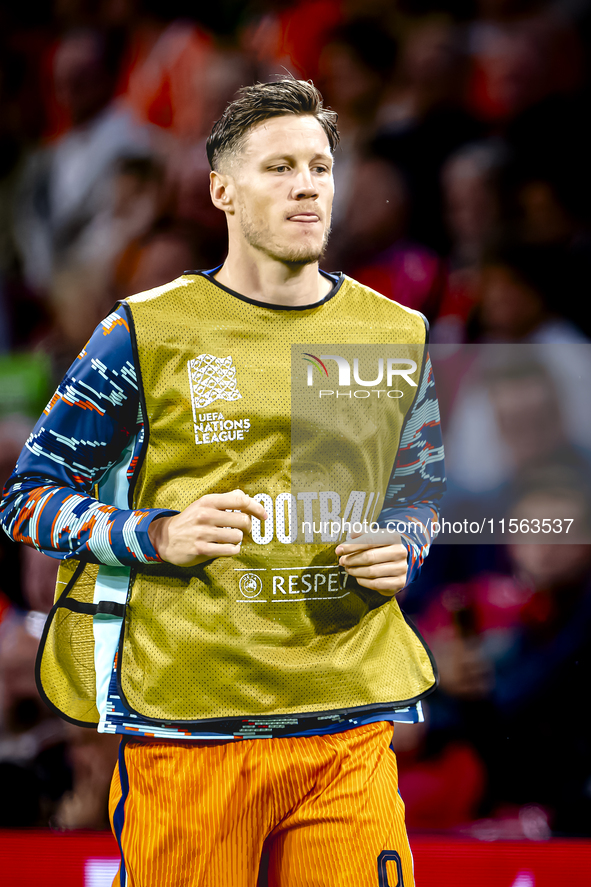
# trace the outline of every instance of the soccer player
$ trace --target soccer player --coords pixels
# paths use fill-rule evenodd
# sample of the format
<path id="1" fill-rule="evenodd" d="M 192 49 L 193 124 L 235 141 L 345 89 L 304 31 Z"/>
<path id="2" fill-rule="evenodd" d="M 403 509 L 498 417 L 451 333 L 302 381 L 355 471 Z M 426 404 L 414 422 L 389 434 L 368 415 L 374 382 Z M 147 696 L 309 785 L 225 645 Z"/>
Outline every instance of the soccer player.
<path id="1" fill-rule="evenodd" d="M 401 613 L 394 596 L 415 576 L 429 545 L 429 529 L 444 485 L 437 403 L 428 358 L 407 362 L 398 389 L 384 388 L 383 421 L 375 427 L 343 421 L 334 447 L 323 434 L 306 438 L 313 487 L 296 495 L 290 490 L 292 345 L 332 342 L 330 355 L 305 350 L 311 376 L 317 371 L 348 385 L 346 346 L 392 343 L 425 350 L 425 318 L 340 275 L 318 270 L 331 218 L 336 119 L 312 84 L 289 79 L 243 88 L 214 126 L 208 142 L 212 201 L 227 217 L 229 240 L 227 260 L 217 269 L 193 272 L 124 302 L 101 324 L 68 372 L 29 438 L 4 494 L 2 521 L 9 535 L 62 560 L 54 608 L 46 624 L 37 670 L 47 702 L 72 721 L 123 735 L 111 795 L 111 816 L 122 857 L 115 885 L 141 887 L 255 887 L 264 842 L 269 852 L 269 883 L 275 887 L 410 887 L 413 873 L 391 742 L 393 722 L 420 720 L 420 700 L 436 682 L 431 656 Z M 294 544 L 293 524 L 323 511 L 333 518 L 378 514 L 378 525 L 408 526 L 402 537 L 367 541 L 310 529 Z M 322 484 L 332 463 L 360 481 L 346 504 Z"/>

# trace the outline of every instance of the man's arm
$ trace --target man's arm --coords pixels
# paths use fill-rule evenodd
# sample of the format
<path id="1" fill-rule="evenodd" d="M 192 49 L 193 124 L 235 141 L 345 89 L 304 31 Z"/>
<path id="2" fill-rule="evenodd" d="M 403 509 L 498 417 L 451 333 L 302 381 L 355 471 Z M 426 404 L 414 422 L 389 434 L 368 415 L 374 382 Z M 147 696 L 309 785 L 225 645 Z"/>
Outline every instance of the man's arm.
<path id="1" fill-rule="evenodd" d="M 124 310 L 120 308 L 102 322 L 68 371 L 32 432 L 6 485 L 0 509 L 0 520 L 4 529 L 13 539 L 27 543 L 57 558 L 80 557 L 86 560 L 111 565 L 130 565 L 160 560 L 149 539 L 148 528 L 153 518 L 172 513 L 161 509 L 131 510 L 126 503 L 99 502 L 91 494 L 95 484 L 105 481 L 117 468 L 130 479 L 142 446 L 143 425 L 139 410 L 139 396 L 129 328 Z"/>
<path id="2" fill-rule="evenodd" d="M 142 447 L 144 433 L 130 334 L 125 313 L 121 308 L 101 323 L 60 384 L 30 436 L 5 489 L 0 514 L 1 525 L 14 540 L 30 544 L 49 555 L 60 558 L 75 557 L 112 566 L 126 566 L 163 560 L 186 566 L 238 553 L 244 533 L 251 533 L 251 515 L 263 521 L 268 517 L 262 506 L 240 491 L 201 497 L 180 513 L 167 509 L 128 509 L 127 494 Z M 102 502 L 90 495 L 97 482 Z"/>
<path id="3" fill-rule="evenodd" d="M 342 565 L 362 585 L 387 595 L 395 594 L 415 579 L 428 552 L 433 537 L 432 524 L 438 520 L 439 506 L 445 490 L 445 473 L 439 411 L 430 357 L 427 353 L 420 386 L 403 431 L 397 456 L 391 475 L 383 507 L 378 519 L 379 526 L 400 534 L 402 543 L 384 546 L 347 544 L 339 545 L 336 550 Z"/>

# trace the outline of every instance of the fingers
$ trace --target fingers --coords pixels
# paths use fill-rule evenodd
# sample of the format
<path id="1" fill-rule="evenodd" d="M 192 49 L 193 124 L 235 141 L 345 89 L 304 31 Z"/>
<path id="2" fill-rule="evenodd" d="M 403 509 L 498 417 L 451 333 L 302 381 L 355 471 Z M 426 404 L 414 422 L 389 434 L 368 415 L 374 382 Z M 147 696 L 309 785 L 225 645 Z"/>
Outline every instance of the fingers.
<path id="1" fill-rule="evenodd" d="M 225 544 L 236 545 L 240 546 L 243 541 L 244 533 L 242 529 L 233 527 L 203 526 L 199 535 L 199 538 L 202 543 Z"/>
<path id="2" fill-rule="evenodd" d="M 186 528 L 185 536 L 188 543 L 190 553 L 196 556 L 209 558 L 239 554 L 245 534 L 251 534 L 251 517 L 247 514 L 236 511 L 220 510 L 207 504 L 200 500 L 198 509 L 194 511 L 192 523 Z"/>
<path id="3" fill-rule="evenodd" d="M 343 567 L 352 566 L 365 566 L 390 562 L 403 562 L 406 567 L 407 559 L 407 549 L 401 544 L 389 545 L 376 547 L 369 545 L 357 546 L 354 544 L 339 545 L 336 549 L 336 553 L 339 557 L 339 562 Z"/>
<path id="4" fill-rule="evenodd" d="M 343 555 L 347 555 L 356 552 L 360 552 L 373 549 L 377 546 L 370 545 L 359 545 L 354 543 L 352 544 L 339 544 L 335 550 L 336 556 Z"/>
<path id="5" fill-rule="evenodd" d="M 347 573 L 357 578 L 360 577 L 366 579 L 376 579 L 390 576 L 394 578 L 405 577 L 407 570 L 407 566 L 405 562 L 399 562 L 395 563 L 389 562 L 388 563 L 357 567 L 351 566 L 346 568 Z"/>
<path id="6" fill-rule="evenodd" d="M 346 572 L 353 577 L 362 586 L 388 596 L 395 594 L 403 589 L 406 584 L 406 567 L 398 568 L 390 564 L 376 565 L 370 567 L 350 568 L 346 568 Z"/>
<path id="7" fill-rule="evenodd" d="M 210 543 L 201 543 L 199 547 L 199 551 L 180 565 L 189 566 L 197 565 L 205 561 L 214 559 L 220 557 L 230 557 L 240 554 L 241 548 L 240 544 L 217 543 L 212 542 Z"/>
<path id="8" fill-rule="evenodd" d="M 366 546 L 379 546 L 401 544 L 401 537 L 399 533 L 382 528 L 366 532 L 353 532 L 347 535 L 346 544 L 353 544 L 358 548 Z"/>
<path id="9" fill-rule="evenodd" d="M 263 506 L 241 490 L 237 489 L 228 493 L 220 494 L 209 494 L 196 501 L 205 506 L 210 506 L 216 510 L 221 511 L 238 511 L 255 517 L 261 520 L 267 520 L 268 516 Z"/>
<path id="10" fill-rule="evenodd" d="M 185 511 L 186 516 L 199 526 L 232 527 L 241 530 L 243 534 L 251 534 L 251 516 L 263 521 L 268 519 L 267 513 L 261 504 L 238 489 L 226 494 L 208 494 L 195 501 Z"/>
<path id="11" fill-rule="evenodd" d="M 216 527 L 228 527 L 240 530 L 244 533 L 250 534 L 251 530 L 251 519 L 250 515 L 240 512 L 212 509 L 204 510 L 203 519 L 203 523 L 208 523 Z"/>
<path id="12" fill-rule="evenodd" d="M 401 544 L 386 545 L 379 547 L 372 545 L 364 545 L 358 548 L 354 543 L 337 546 L 336 552 L 339 556 L 339 562 L 349 575 L 353 576 L 360 585 L 380 593 L 386 596 L 391 596 L 402 590 L 406 583 L 407 567 L 407 549 Z"/>
<path id="13" fill-rule="evenodd" d="M 220 557 L 231 557 L 240 554 L 241 548 L 240 544 L 224 544 L 200 542 L 198 545 L 186 547 L 182 552 L 174 552 L 166 560 L 179 566 L 188 567 L 195 566 Z"/>
<path id="14" fill-rule="evenodd" d="M 149 530 L 151 541 L 161 559 L 180 566 L 192 566 L 213 558 L 239 554 L 245 534 L 251 534 L 253 516 L 262 521 L 269 519 L 262 505 L 239 489 L 226 494 L 208 494 L 196 500 L 183 511 L 173 516 L 153 520 Z"/>

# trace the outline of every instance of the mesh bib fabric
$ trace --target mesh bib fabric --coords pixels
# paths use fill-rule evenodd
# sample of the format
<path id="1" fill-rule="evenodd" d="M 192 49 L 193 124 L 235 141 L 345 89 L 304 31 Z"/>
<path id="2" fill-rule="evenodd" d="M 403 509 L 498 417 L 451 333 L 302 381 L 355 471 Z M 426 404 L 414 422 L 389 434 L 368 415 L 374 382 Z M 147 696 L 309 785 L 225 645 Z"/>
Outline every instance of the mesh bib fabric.
<path id="1" fill-rule="evenodd" d="M 273 506 L 276 528 L 262 528 L 264 544 L 245 538 L 240 556 L 217 559 L 189 570 L 162 564 L 137 570 L 128 605 L 119 665 L 122 694 L 132 710 L 157 721 L 188 722 L 222 718 L 328 711 L 415 699 L 433 685 L 431 660 L 417 636 L 406 623 L 396 601 L 359 587 L 345 585 L 346 574 L 338 568 L 333 544 L 286 544 L 277 528 L 286 525 L 283 496 L 289 495 L 291 458 L 291 348 L 293 343 L 417 343 L 421 354 L 426 332 L 422 318 L 346 278 L 333 298 L 314 309 L 279 310 L 241 299 L 202 276 L 186 275 L 173 286 L 130 299 L 149 426 L 149 442 L 136 490 L 135 507 L 184 508 L 201 496 L 239 488 Z M 359 444 L 356 429 L 343 430 L 344 445 L 368 489 L 385 491 L 398 447 L 402 426 L 417 389 L 408 388 L 402 400 L 391 401 L 388 423 Z M 326 451 L 312 461 L 332 459 Z"/>
<path id="2" fill-rule="evenodd" d="M 203 495 L 240 489 L 262 501 L 273 518 L 253 528 L 253 539 L 245 538 L 240 555 L 184 569 L 163 563 L 133 568 L 118 657 L 118 675 L 122 699 L 132 712 L 157 723 L 187 725 L 251 717 L 288 718 L 296 714 L 365 710 L 386 705 L 407 705 L 429 692 L 435 683 L 432 661 L 420 638 L 405 620 L 396 601 L 356 585 L 337 565 L 336 542 L 289 544 L 292 471 L 291 374 L 294 343 L 343 345 L 395 343 L 408 346 L 420 368 L 425 340 L 423 317 L 344 277 L 331 297 L 313 308 L 280 309 L 240 297 L 199 274 L 187 274 L 167 286 L 130 298 L 127 303 L 135 343 L 147 427 L 145 455 L 134 493 L 134 508 L 160 507 L 181 510 Z M 383 498 L 398 449 L 401 432 L 418 388 L 407 387 L 400 398 L 387 403 L 380 422 L 341 421 L 337 446 L 327 447 L 321 433 L 302 435 L 306 452 L 297 455 L 309 469 L 316 496 L 321 496 L 324 482 L 313 475 L 334 469 L 350 476 L 356 490 L 376 491 Z M 69 610 L 64 618 L 52 617 L 39 670 L 48 699 L 70 717 L 88 723 L 99 719 L 93 704 L 92 618 Z M 87 569 L 80 576 L 92 599 L 92 577 Z M 67 595 L 88 594 L 73 581 Z"/>

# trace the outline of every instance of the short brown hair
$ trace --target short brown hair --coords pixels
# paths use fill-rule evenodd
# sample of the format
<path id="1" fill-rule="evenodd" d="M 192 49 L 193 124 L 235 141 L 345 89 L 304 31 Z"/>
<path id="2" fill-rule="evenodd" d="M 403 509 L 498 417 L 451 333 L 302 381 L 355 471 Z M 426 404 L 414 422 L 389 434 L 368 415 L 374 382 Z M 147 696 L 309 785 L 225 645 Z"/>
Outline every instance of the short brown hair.
<path id="1" fill-rule="evenodd" d="M 249 131 L 257 124 L 268 119 L 290 114 L 298 116 L 309 115 L 314 116 L 325 131 L 332 152 L 339 142 L 339 136 L 336 126 L 338 116 L 335 111 L 324 108 L 321 94 L 312 82 L 287 78 L 276 82 L 259 83 L 241 88 L 233 101 L 229 103 L 221 117 L 215 122 L 206 143 L 207 155 L 212 169 L 216 169 L 221 158 L 235 152 L 241 145 Z"/>

